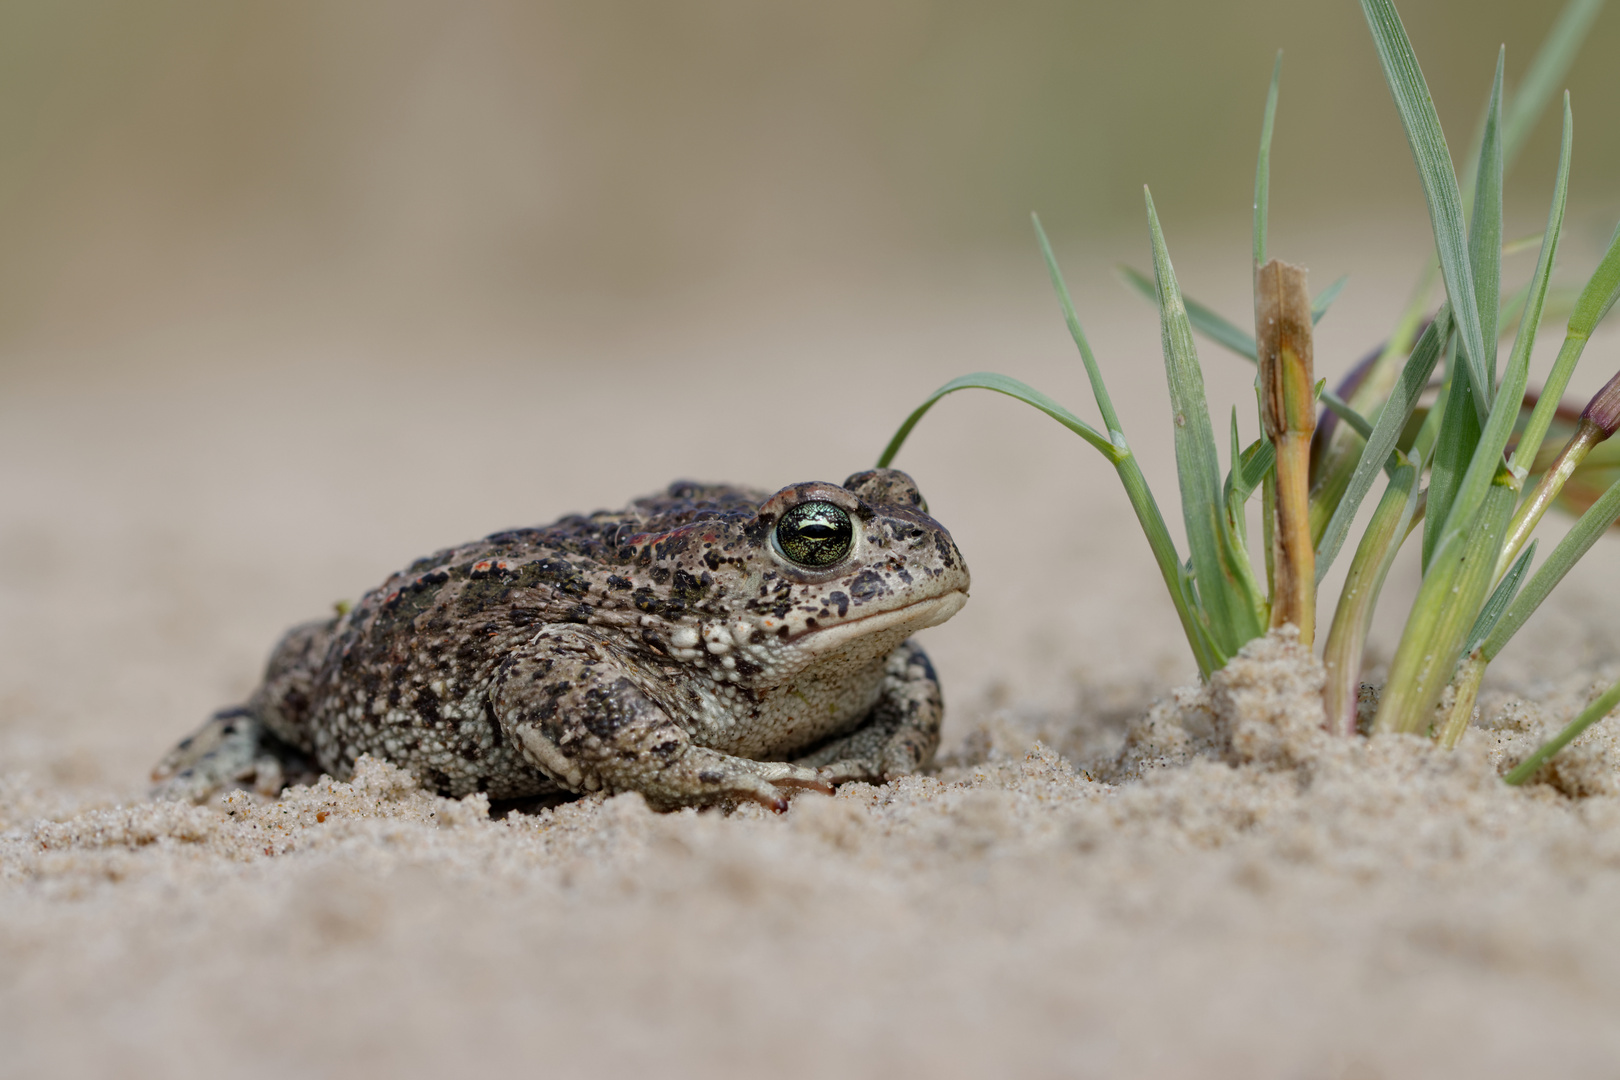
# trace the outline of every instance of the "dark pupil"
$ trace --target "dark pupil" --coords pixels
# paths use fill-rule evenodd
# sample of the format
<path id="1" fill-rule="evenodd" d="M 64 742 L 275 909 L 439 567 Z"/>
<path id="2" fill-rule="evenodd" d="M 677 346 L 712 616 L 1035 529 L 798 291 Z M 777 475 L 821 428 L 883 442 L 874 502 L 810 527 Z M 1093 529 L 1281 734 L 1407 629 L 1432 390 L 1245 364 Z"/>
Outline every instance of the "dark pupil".
<path id="1" fill-rule="evenodd" d="M 812 567 L 829 566 L 844 558 L 851 548 L 853 532 L 850 520 L 846 512 L 832 503 L 812 502 L 794 507 L 785 514 L 777 529 L 777 537 L 782 553 L 793 562 Z"/>

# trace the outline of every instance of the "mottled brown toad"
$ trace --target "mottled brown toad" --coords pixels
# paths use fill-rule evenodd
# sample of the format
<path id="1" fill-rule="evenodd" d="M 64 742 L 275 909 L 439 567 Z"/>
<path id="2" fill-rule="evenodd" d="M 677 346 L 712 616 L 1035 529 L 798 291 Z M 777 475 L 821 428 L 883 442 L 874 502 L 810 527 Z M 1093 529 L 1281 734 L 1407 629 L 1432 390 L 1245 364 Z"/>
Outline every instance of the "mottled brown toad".
<path id="1" fill-rule="evenodd" d="M 944 706 L 932 665 L 908 636 L 953 616 L 967 600 L 969 572 L 948 532 L 931 518 L 911 477 L 891 469 L 854 474 L 842 485 L 802 482 L 771 495 L 732 486 L 679 483 L 622 511 L 567 517 L 549 526 L 503 532 L 417 560 L 335 618 L 294 627 L 273 652 L 264 681 L 245 706 L 223 710 L 172 752 L 153 773 L 159 796 L 199 799 L 232 782 L 256 777 L 261 789 L 277 790 L 283 766 L 301 756 L 341 780 L 366 753 L 411 770 L 425 786 L 451 796 L 483 791 L 495 799 L 560 793 L 639 791 L 657 808 L 752 799 L 781 810 L 784 787 L 829 787 L 845 780 L 878 781 L 925 766 L 935 750 Z"/>

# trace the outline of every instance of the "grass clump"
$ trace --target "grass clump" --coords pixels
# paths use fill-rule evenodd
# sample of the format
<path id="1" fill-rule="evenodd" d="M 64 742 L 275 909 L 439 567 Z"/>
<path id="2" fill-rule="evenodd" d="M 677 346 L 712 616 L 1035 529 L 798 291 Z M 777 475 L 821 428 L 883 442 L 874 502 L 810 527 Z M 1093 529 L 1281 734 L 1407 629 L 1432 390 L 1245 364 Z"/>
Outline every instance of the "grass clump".
<path id="1" fill-rule="evenodd" d="M 1133 453 L 1038 217 L 1034 229 L 1101 416 L 1099 429 L 1020 381 L 994 373 L 969 374 L 943 385 L 906 419 L 878 461 L 887 466 L 921 417 L 941 398 L 962 389 L 988 389 L 1028 402 L 1078 434 L 1115 466 L 1156 561 L 1201 674 L 1206 678 L 1269 627 L 1293 624 L 1307 644 L 1315 638 L 1318 583 L 1347 544 L 1356 514 L 1382 477 L 1383 486 L 1368 524 L 1352 547 L 1351 564 L 1323 641 L 1325 725 L 1344 734 L 1356 732 L 1356 700 L 1365 641 L 1385 576 L 1402 545 L 1421 528 L 1422 583 L 1411 606 L 1371 731 L 1425 733 L 1454 745 L 1471 718 L 1486 666 L 1602 532 L 1620 518 L 1620 455 L 1602 447 L 1620 424 L 1620 374 L 1580 414 L 1562 448 L 1544 454 L 1549 434 L 1572 428 L 1560 398 L 1592 332 L 1620 297 L 1620 231 L 1571 305 L 1550 286 L 1562 232 L 1571 160 L 1573 118 L 1567 93 L 1562 97 L 1562 142 L 1537 263 L 1529 281 L 1504 299 L 1501 282 L 1503 179 L 1538 117 L 1545 112 L 1603 0 L 1571 0 L 1513 95 L 1505 93 L 1501 53 L 1465 176 L 1459 182 L 1420 67 L 1391 0 L 1360 0 L 1423 187 L 1435 240 L 1435 255 L 1385 343 L 1332 392 L 1313 373 L 1312 329 L 1344 284 L 1342 278 L 1312 300 L 1303 270 L 1268 256 L 1269 157 L 1279 87 L 1280 53 L 1267 96 L 1256 171 L 1253 234 L 1255 327 L 1253 335 L 1181 293 L 1150 192 L 1144 193 L 1153 264 L 1151 276 L 1125 269 L 1124 280 L 1155 303 L 1159 318 L 1188 555 L 1179 553 Z M 1242 447 L 1234 411 L 1224 472 L 1205 395 L 1195 333 L 1256 363 L 1261 438 Z M 1539 393 L 1529 391 L 1529 359 L 1543 316 L 1563 306 L 1569 311 L 1564 343 Z M 1537 567 L 1533 534 L 1547 508 L 1559 502 L 1585 508 L 1576 526 Z M 1520 783 L 1549 755 L 1620 702 L 1618 685 L 1507 778 Z M 1265 572 L 1255 570 L 1248 555 L 1248 504 L 1260 492 Z M 1499 371 L 1496 341 L 1511 332 L 1513 343 Z M 1437 397 L 1425 401 L 1436 370 L 1442 373 Z M 1431 310 L 1435 284 L 1443 285 L 1443 301 Z"/>

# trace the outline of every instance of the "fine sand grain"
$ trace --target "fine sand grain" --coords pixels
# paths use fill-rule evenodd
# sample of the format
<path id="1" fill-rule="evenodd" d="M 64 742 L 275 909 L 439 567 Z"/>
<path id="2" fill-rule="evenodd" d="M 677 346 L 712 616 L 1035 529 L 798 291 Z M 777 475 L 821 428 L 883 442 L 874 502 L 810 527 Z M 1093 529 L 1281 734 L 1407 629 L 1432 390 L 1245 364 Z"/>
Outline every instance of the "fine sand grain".
<path id="1" fill-rule="evenodd" d="M 272 800 L 240 791 L 204 808 L 141 801 L 146 770 L 210 709 L 244 695 L 279 629 L 367 586 L 421 551 L 505 526 L 615 503 L 683 474 L 771 486 L 863 468 L 904 409 L 949 374 L 998 365 L 1079 405 L 1084 398 L 1035 264 L 1000 293 L 976 280 L 866 308 L 842 294 L 794 296 L 794 310 L 836 311 L 836 333 L 775 308 L 743 324 L 698 315 L 661 321 L 656 337 L 558 330 L 536 347 L 477 341 L 453 368 L 406 343 L 265 345 L 207 337 L 147 343 L 139 367 L 118 366 L 130 346 L 18 368 L 0 401 L 0 590 L 0 1076 L 451 1075 L 1290 1077 L 1613 1076 L 1620 1056 L 1620 755 L 1614 721 L 1596 727 L 1521 790 L 1498 778 L 1620 672 L 1620 633 L 1609 614 L 1618 554 L 1606 539 L 1487 684 L 1479 723 L 1451 753 L 1414 738 L 1335 740 L 1318 731 L 1320 666 L 1287 634 L 1258 641 L 1206 687 L 1195 686 L 1176 626 L 1112 474 L 1075 440 L 996 399 L 948 401 L 902 457 L 973 566 L 973 602 L 925 639 L 944 677 L 952 715 L 936 773 L 797 797 L 788 813 L 651 813 L 634 794 L 492 818 L 483 798 L 443 800 L 379 761 Z M 1093 329 L 1161 502 L 1172 507 L 1152 321 L 1103 281 L 1078 283 L 1121 309 Z M 1212 358 L 1211 399 L 1245 401 L 1250 372 Z M 1350 356 L 1365 341 L 1328 323 L 1319 355 Z M 836 418 L 800 428 L 784 422 L 782 402 Z M 1387 658 L 1399 612 L 1382 615 L 1373 654 Z M 1403 564 L 1387 586 L 1397 610 L 1415 577 Z"/>

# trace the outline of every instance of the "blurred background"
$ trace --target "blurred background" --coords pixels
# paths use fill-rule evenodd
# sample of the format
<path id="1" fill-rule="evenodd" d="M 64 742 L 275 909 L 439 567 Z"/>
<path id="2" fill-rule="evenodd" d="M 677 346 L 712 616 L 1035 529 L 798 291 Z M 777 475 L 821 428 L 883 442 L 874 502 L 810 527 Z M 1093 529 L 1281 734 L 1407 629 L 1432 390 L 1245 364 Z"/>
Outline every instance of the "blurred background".
<path id="1" fill-rule="evenodd" d="M 1148 265 L 1141 185 L 1151 184 L 1184 289 L 1242 323 L 1249 320 L 1249 234 L 1255 146 L 1274 52 L 1285 51 L 1273 165 L 1272 253 L 1311 266 L 1315 289 L 1349 272 L 1350 285 L 1318 330 L 1317 372 L 1335 378 L 1388 329 L 1432 245 L 1421 190 L 1355 0 L 886 2 L 379 0 L 8 0 L 0 10 L 0 763 L 137 792 L 152 761 L 211 709 L 247 694 L 280 631 L 360 592 L 421 553 L 498 529 L 625 502 L 680 475 L 776 487 L 868 468 L 902 417 L 934 386 L 967 370 L 1002 369 L 1094 414 L 1028 224 L 1042 212 L 1146 473 L 1173 522 L 1176 499 L 1155 314 L 1113 278 L 1118 261 Z M 1069 434 L 1005 399 L 963 394 L 940 405 L 901 454 L 974 568 L 974 603 L 928 637 L 958 717 L 1038 699 L 1090 708 L 1124 686 L 1120 716 L 1194 668 L 1114 473 Z M 1481 111 L 1500 42 L 1515 82 L 1562 5 L 1489 0 L 1405 0 L 1402 12 L 1458 155 Z M 1620 10 L 1601 14 L 1569 80 L 1577 123 L 1563 280 L 1582 278 L 1620 215 Z M 1523 660 L 1506 653 L 1492 671 L 1534 678 L 1620 655 L 1620 629 L 1602 605 L 1620 565 L 1592 557 Z M 1544 120 L 1509 178 L 1507 236 L 1539 232 L 1556 162 L 1556 124 Z M 1252 368 L 1204 346 L 1216 430 L 1235 404 L 1245 439 L 1254 437 Z M 1571 392 L 1596 387 L 1620 362 L 1615 334 L 1595 339 Z M 1386 656 L 1405 604 L 1386 604 L 1371 653 Z M 1507 286 L 1529 277 L 1533 250 L 1507 262 Z M 1409 593 L 1416 568 L 1398 565 L 1386 595 Z"/>
<path id="2" fill-rule="evenodd" d="M 524 327 L 610 306 L 615 322 L 638 317 L 621 302 L 685 301 L 767 275 L 784 284 L 831 273 L 882 282 L 935 264 L 1033 253 L 1027 216 L 1034 209 L 1071 254 L 1141 230 L 1141 185 L 1150 183 L 1170 235 L 1207 225 L 1246 228 L 1255 139 L 1273 52 L 1286 50 L 1274 171 L 1274 217 L 1279 231 L 1420 208 L 1416 180 L 1357 4 L 1348 0 L 1117 3 L 1010 0 L 1001 3 L 703 0 L 681 3 L 380 0 L 9 0 L 0 12 L 0 365 L 14 365 L 39 348 L 126 340 L 187 321 L 239 319 L 288 334 L 315 321 L 447 336 L 499 322 Z M 1402 11 L 1458 155 L 1482 105 L 1497 45 L 1506 41 L 1510 85 L 1562 5 L 1495 0 L 1408 0 Z M 1573 203 L 1612 224 L 1620 150 L 1619 91 L 1609 62 L 1620 43 L 1620 16 L 1602 16 L 1570 80 L 1577 125 Z M 1511 194 L 1540 218 L 1556 152 L 1556 125 L 1546 124 L 1523 156 Z"/>

